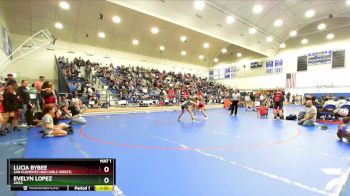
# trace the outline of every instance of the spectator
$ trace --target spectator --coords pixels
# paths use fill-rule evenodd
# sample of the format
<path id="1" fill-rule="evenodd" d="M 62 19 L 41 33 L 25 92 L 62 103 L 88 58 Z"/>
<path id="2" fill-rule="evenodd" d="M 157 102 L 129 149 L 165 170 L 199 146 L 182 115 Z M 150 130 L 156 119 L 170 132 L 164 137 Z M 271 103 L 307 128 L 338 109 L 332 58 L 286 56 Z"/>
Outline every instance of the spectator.
<path id="1" fill-rule="evenodd" d="M 284 94 L 282 90 L 283 89 L 277 89 L 275 93 L 274 94 L 273 100 L 274 102 L 274 109 L 279 111 L 278 113 L 280 117 L 280 118 L 282 117 L 283 119 L 283 104 Z M 277 119 L 277 114 L 275 111 L 274 114 L 274 119 Z"/>
<path id="2" fill-rule="evenodd" d="M 286 96 L 287 101 L 286 99 L 286 101 L 289 103 L 290 102 L 291 94 L 289 91 Z"/>
<path id="3" fill-rule="evenodd" d="M 53 106 L 57 106 L 57 99 L 56 94 L 54 88 L 54 87 L 49 81 L 45 81 L 42 86 L 41 93 L 42 98 L 43 96 L 44 103 L 44 107 L 46 107 L 50 105 Z"/>
<path id="4" fill-rule="evenodd" d="M 90 76 L 86 73 L 86 78 L 94 79 L 99 78 L 104 83 L 103 86 L 109 87 L 111 91 L 116 93 L 120 99 L 131 100 L 152 99 L 165 100 L 169 98 L 170 103 L 172 98 L 177 102 L 183 98 L 187 98 L 196 94 L 202 94 L 205 100 L 212 100 L 213 102 L 222 103 L 225 97 L 225 93 L 228 89 L 223 85 L 214 83 L 206 78 L 202 78 L 191 74 L 185 74 L 161 71 L 154 69 L 148 69 L 136 66 L 136 67 L 122 65 L 115 67 L 112 65 L 103 66 L 99 63 L 91 62 L 89 60 L 85 61 L 80 58 L 75 58 L 72 62 L 68 62 L 67 66 L 64 67 L 64 72 L 66 77 L 72 83 L 77 81 L 84 80 L 77 74 L 79 70 L 77 66 L 85 66 L 85 72 L 91 72 Z M 92 92 L 87 87 L 88 99 L 92 98 Z M 173 96 L 171 88 L 175 90 L 175 96 Z M 60 59 L 62 62 L 66 58 L 62 57 Z M 170 93 L 169 96 L 166 94 Z"/>
<path id="5" fill-rule="evenodd" d="M 92 108 L 101 108 L 100 102 L 98 96 L 97 98 L 96 94 L 95 92 L 89 100 L 89 103 Z"/>
<path id="6" fill-rule="evenodd" d="M 298 122 L 299 125 L 308 126 L 314 126 L 316 121 L 317 114 L 317 110 L 315 106 L 313 105 L 311 100 L 307 100 L 309 101 L 306 101 L 306 113 L 303 119 Z"/>
<path id="7" fill-rule="evenodd" d="M 7 122 L 5 125 L 5 130 L 4 128 L 5 133 L 9 132 L 9 129 L 10 125 L 13 125 L 13 131 L 20 131 L 20 129 L 18 129 L 18 118 L 17 113 L 19 109 L 20 105 L 20 101 L 15 88 L 17 87 L 10 85 L 6 87 L 6 92 L 5 90 L 3 105 L 4 103 L 4 110 L 5 114 L 7 112 L 9 117 Z"/>
<path id="8" fill-rule="evenodd" d="M 27 110 L 28 105 L 30 105 L 30 93 L 28 87 L 28 82 L 26 80 L 22 80 L 21 85 L 18 89 L 19 95 L 21 102 L 21 107 L 22 109 L 20 113 L 20 123 L 19 127 L 27 127 L 26 123 L 25 114 Z"/>
<path id="9" fill-rule="evenodd" d="M 79 101 L 77 100 L 75 101 L 73 101 L 71 106 L 69 107 L 69 111 L 70 110 L 72 115 L 70 124 L 85 124 L 87 121 L 80 115 L 85 111 L 81 111 L 79 104 Z"/>
<path id="10" fill-rule="evenodd" d="M 262 92 L 259 97 L 260 104 L 261 102 L 262 104 L 265 100 L 264 94 Z"/>
<path id="11" fill-rule="evenodd" d="M 246 111 L 251 109 L 252 105 L 251 104 L 251 100 L 249 94 L 246 94 L 244 98 L 244 103 L 246 104 L 244 104 L 246 108 Z"/>
<path id="12" fill-rule="evenodd" d="M 3 104 L 4 98 L 3 100 L 4 87 L 1 83 L 0 85 L 0 136 L 4 136 L 5 134 L 5 133 L 2 128 L 3 122 L 3 117 L 4 109 Z"/>
<path id="13" fill-rule="evenodd" d="M 328 100 L 324 103 L 323 108 L 324 111 L 334 111 L 337 107 L 338 106 L 336 100 L 335 102 L 335 97 L 331 96 L 330 96 L 326 99 Z"/>
<path id="14" fill-rule="evenodd" d="M 48 137 L 62 136 L 66 136 L 69 132 L 65 131 L 64 129 L 68 128 L 69 126 L 63 123 L 58 125 L 54 125 L 54 121 L 53 119 L 56 115 L 56 108 L 52 106 L 48 106 L 44 108 L 43 113 L 42 123 L 45 136 Z"/>
<path id="15" fill-rule="evenodd" d="M 25 114 L 26 122 L 29 128 L 37 126 L 41 126 L 42 113 L 40 112 L 34 113 L 35 109 L 35 106 L 30 104 L 28 106 L 27 104 L 27 109 Z"/>
<path id="16" fill-rule="evenodd" d="M 337 107 L 340 108 L 341 106 L 346 104 L 347 102 L 344 96 L 340 96 L 338 101 L 337 102 Z"/>
<path id="17" fill-rule="evenodd" d="M 257 97 L 254 103 L 254 106 L 253 111 L 258 111 L 259 107 L 260 107 L 261 103 L 258 99 Z"/>
<path id="18" fill-rule="evenodd" d="M 72 94 L 75 94 L 77 92 L 78 88 L 78 84 L 79 83 L 75 82 L 70 86 L 70 90 Z"/>
<path id="19" fill-rule="evenodd" d="M 11 73 L 10 73 L 6 76 L 8 77 L 4 80 L 8 81 L 6 83 L 6 87 L 11 85 L 15 87 L 16 89 L 17 87 L 17 82 L 14 78 L 13 74 Z"/>
<path id="20" fill-rule="evenodd" d="M 40 76 L 38 81 L 35 82 L 34 86 L 36 90 L 36 102 L 38 109 L 42 110 L 43 108 L 43 100 L 41 95 L 41 91 L 43 83 L 45 82 L 45 78 L 44 76 Z"/>
<path id="21" fill-rule="evenodd" d="M 91 86 L 87 86 L 87 91 L 88 99 L 90 100 L 93 95 L 93 88 Z"/>
<path id="22" fill-rule="evenodd" d="M 61 100 L 59 102 L 59 108 L 62 113 L 60 117 L 58 118 L 61 119 L 66 119 L 71 118 L 71 114 L 68 108 L 69 108 L 70 104 L 71 104 L 71 100 L 67 98 L 67 96 L 68 95 L 64 94 L 61 96 Z M 71 98 L 74 99 L 76 98 Z"/>
<path id="23" fill-rule="evenodd" d="M 253 92 L 252 92 L 248 95 L 250 96 L 251 104 L 252 106 L 253 104 L 253 103 L 255 100 L 255 96 Z"/>

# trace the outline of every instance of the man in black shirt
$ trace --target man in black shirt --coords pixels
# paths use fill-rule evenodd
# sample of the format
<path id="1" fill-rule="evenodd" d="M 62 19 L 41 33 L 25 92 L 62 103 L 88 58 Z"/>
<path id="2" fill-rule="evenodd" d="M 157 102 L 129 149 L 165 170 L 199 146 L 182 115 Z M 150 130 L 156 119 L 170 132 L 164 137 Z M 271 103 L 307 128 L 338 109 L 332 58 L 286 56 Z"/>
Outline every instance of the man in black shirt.
<path id="1" fill-rule="evenodd" d="M 15 79 L 14 78 L 13 74 L 9 73 L 7 76 L 6 80 L 5 78 L 6 83 L 6 87 L 9 87 L 7 86 L 11 85 L 15 87 L 17 86 L 17 83 Z"/>
<path id="2" fill-rule="evenodd" d="M 26 114 L 27 108 L 27 107 L 30 103 L 30 95 L 28 87 L 28 82 L 26 80 L 22 80 L 21 85 L 18 89 L 19 96 L 21 100 L 21 106 L 20 108 L 22 109 L 20 119 L 20 127 L 25 127 L 26 125 L 25 112 Z"/>

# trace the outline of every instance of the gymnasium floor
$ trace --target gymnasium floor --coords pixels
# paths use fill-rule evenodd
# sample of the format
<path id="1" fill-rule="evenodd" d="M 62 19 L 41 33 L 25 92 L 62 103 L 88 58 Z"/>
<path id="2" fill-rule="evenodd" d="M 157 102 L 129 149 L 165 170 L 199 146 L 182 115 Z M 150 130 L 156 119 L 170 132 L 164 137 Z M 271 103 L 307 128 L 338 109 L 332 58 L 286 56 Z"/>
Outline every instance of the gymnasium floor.
<path id="1" fill-rule="evenodd" d="M 179 111 L 129 114 L 106 114 L 86 117 L 88 124 L 81 126 L 76 126 L 76 132 L 68 137 L 43 139 L 38 133 L 39 129 L 33 129 L 29 131 L 24 156 L 30 158 L 41 158 L 67 157 L 71 158 L 90 157 L 102 158 L 113 157 L 117 159 L 117 183 L 120 191 L 113 194 L 132 196 L 211 195 L 287 195 L 338 195 L 341 189 L 339 185 L 345 182 L 350 166 L 350 144 L 346 144 L 339 141 L 336 136 L 336 125 L 326 125 L 331 129 L 321 130 L 317 127 L 298 127 L 295 121 L 287 121 L 257 118 L 255 112 L 247 112 L 240 108 L 238 117 L 228 117 L 228 111 L 221 109 L 211 109 L 206 111 L 210 119 L 204 120 L 202 116 L 198 114 L 199 122 L 192 123 L 188 114 L 184 114 L 182 123 L 176 121 Z M 112 195 L 112 193 L 82 192 L 17 192 L 19 196 L 41 195 Z M 289 106 L 286 113 L 296 113 L 302 108 L 297 106 Z"/>

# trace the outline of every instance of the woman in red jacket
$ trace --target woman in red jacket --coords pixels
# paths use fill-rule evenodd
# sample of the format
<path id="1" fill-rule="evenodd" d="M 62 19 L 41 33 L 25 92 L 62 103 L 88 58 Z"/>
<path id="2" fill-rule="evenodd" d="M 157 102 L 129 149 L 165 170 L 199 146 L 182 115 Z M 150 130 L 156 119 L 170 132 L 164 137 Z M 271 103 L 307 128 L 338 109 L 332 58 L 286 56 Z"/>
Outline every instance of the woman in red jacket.
<path id="1" fill-rule="evenodd" d="M 45 81 L 42 86 L 41 92 L 42 98 L 43 96 L 44 107 L 52 106 L 57 107 L 57 99 L 56 94 L 54 88 L 54 87 L 49 81 Z"/>

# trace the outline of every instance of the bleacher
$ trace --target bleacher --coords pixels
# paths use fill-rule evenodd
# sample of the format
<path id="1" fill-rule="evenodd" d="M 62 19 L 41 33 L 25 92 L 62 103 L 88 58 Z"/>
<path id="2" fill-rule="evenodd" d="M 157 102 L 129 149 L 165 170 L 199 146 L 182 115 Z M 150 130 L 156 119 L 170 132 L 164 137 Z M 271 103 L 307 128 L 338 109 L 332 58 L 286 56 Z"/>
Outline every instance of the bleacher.
<path id="1" fill-rule="evenodd" d="M 80 73 L 80 77 L 73 73 L 69 79 L 65 74 L 64 79 L 68 87 L 69 86 L 76 82 L 83 87 L 86 81 L 93 81 L 93 85 L 99 95 L 102 102 L 108 103 L 109 106 L 135 106 L 170 105 L 179 104 L 179 103 L 183 97 L 182 92 L 185 89 L 189 89 L 189 95 L 191 96 L 195 95 L 200 91 L 207 91 L 202 97 L 207 98 L 207 103 L 221 103 L 223 100 L 217 100 L 213 101 L 210 99 L 223 99 L 223 95 L 218 95 L 218 89 L 224 91 L 229 90 L 222 85 L 210 82 L 206 79 L 190 75 L 191 74 L 176 74 L 173 72 L 161 72 L 155 69 L 149 70 L 144 68 L 134 67 L 117 67 L 115 70 L 114 67 L 99 67 L 99 63 L 92 63 L 86 66 L 92 66 L 97 65 L 97 72 L 93 75 L 85 75 L 85 69 L 82 65 L 79 70 L 74 70 L 74 72 L 79 71 Z M 143 84 L 137 83 L 137 85 L 134 78 L 134 89 L 125 89 L 126 87 L 123 89 L 113 86 L 114 85 L 109 78 L 106 77 L 106 73 L 108 71 L 108 76 L 119 77 L 119 81 L 125 82 L 125 77 L 131 77 L 137 75 L 139 79 L 148 84 L 148 86 Z M 172 96 L 168 96 L 170 88 L 175 92 L 175 84 L 180 86 L 182 89 L 181 93 Z M 60 71 L 64 74 L 64 68 L 70 63 L 59 62 Z M 169 77 L 171 78 L 171 82 L 174 86 L 169 86 Z M 143 88 L 147 89 L 147 93 L 143 92 Z M 141 73 L 144 77 L 140 78 Z M 124 71 L 126 76 L 122 75 Z"/>

